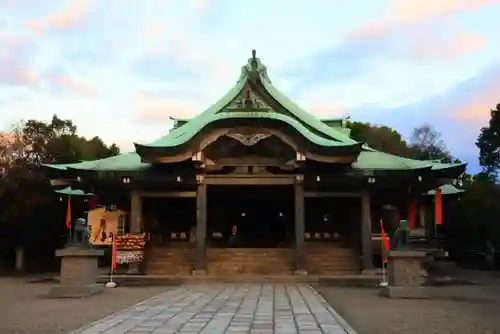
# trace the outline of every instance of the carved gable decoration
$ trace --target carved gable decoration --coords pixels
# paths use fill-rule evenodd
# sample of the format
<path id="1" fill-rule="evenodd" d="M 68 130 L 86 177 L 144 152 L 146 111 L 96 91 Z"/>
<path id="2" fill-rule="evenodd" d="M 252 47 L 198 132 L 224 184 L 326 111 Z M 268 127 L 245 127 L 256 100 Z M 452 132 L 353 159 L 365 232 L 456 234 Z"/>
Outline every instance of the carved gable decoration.
<path id="1" fill-rule="evenodd" d="M 271 134 L 259 133 L 248 134 L 234 133 L 229 133 L 225 135 L 227 136 L 234 139 L 239 141 L 241 143 L 246 146 L 252 146 L 256 144 L 258 142 L 262 140 L 271 136 Z"/>
<path id="2" fill-rule="evenodd" d="M 266 111 L 270 109 L 270 107 L 252 90 L 251 86 L 247 83 L 242 93 L 234 100 L 228 105 L 226 109 L 237 111 L 258 110 Z"/>

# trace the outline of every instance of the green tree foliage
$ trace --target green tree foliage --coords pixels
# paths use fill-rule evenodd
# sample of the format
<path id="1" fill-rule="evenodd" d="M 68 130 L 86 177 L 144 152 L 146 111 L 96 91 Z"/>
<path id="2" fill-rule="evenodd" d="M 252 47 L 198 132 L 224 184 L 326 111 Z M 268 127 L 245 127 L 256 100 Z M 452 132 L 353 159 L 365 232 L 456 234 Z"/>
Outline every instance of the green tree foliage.
<path id="1" fill-rule="evenodd" d="M 366 142 L 370 147 L 384 152 L 406 157 L 411 156 L 411 151 L 399 132 L 387 126 L 375 126 L 369 123 L 355 122 L 350 121 L 346 124 L 351 130 L 351 136 L 358 141 Z"/>
<path id="2" fill-rule="evenodd" d="M 57 235 L 54 231 L 64 229 L 62 221 L 63 213 L 61 205 L 39 167 L 43 163 L 63 163 L 76 162 L 81 160 L 96 159 L 118 154 L 119 150 L 116 145 L 106 146 L 98 136 L 89 140 L 77 135 L 77 128 L 71 120 L 64 120 L 54 115 L 50 121 L 29 120 L 18 125 L 11 132 L 0 135 L 0 201 L 2 208 L 0 212 L 0 225 L 3 231 L 10 231 L 0 237 L 0 246 L 19 246 L 44 243 L 47 239 Z"/>
<path id="3" fill-rule="evenodd" d="M 348 122 L 348 126 L 351 130 L 351 136 L 358 141 L 366 142 L 369 146 L 375 149 L 400 156 L 424 160 L 434 160 L 438 159 L 444 162 L 450 162 L 453 160 L 444 143 L 439 132 L 438 132 L 428 124 L 423 125 L 414 129 L 409 143 L 405 141 L 400 133 L 394 129 L 386 126 L 379 126 L 368 123 L 356 122 Z"/>
<path id="4" fill-rule="evenodd" d="M 490 110 L 490 118 L 488 126 L 482 128 L 479 136 L 476 142 L 476 145 L 479 149 L 479 162 L 482 167 L 482 172 L 493 181 L 497 179 L 500 166 L 500 104 L 497 104 L 496 109 Z"/>

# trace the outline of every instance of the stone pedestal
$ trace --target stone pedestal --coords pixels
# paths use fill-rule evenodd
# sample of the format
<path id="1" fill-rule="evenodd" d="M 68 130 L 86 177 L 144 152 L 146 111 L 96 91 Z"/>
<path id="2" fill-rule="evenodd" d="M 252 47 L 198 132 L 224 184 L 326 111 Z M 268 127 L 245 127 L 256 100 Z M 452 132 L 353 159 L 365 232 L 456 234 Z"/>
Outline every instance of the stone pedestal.
<path id="1" fill-rule="evenodd" d="M 393 298 L 423 298 L 419 296 L 423 292 L 421 272 L 422 274 L 422 265 L 426 256 L 426 251 L 408 250 L 391 250 L 388 255 L 388 286 L 382 287 L 380 291 L 381 295 Z"/>
<path id="2" fill-rule="evenodd" d="M 98 257 L 104 255 L 104 251 L 90 248 L 84 248 L 76 246 L 74 247 L 69 247 L 56 251 L 56 256 L 61 257 L 61 265 L 60 284 L 52 288 L 49 293 L 49 297 L 62 298 L 77 298 L 90 296 L 102 292 L 104 287 L 102 284 L 96 284 L 96 280 L 98 275 Z"/>

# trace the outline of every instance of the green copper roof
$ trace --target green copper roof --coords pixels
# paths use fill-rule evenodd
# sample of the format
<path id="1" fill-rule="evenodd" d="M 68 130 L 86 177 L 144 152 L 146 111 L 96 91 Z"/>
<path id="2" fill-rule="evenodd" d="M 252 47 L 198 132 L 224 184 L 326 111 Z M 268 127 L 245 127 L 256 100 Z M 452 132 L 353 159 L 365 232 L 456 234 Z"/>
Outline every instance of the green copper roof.
<path id="1" fill-rule="evenodd" d="M 198 116 L 190 119 L 173 118 L 174 127 L 169 133 L 147 145 L 135 144 L 137 153 L 127 153 L 99 160 L 59 165 L 43 165 L 46 167 L 62 171 L 70 169 L 100 171 L 144 171 L 152 166 L 148 163 L 143 163 L 141 158 L 142 150 L 160 150 L 165 153 L 164 149 L 180 146 L 188 142 L 210 124 L 227 120 L 265 120 L 277 122 L 287 125 L 317 147 L 332 148 L 347 148 L 351 154 L 359 154 L 356 162 L 352 165 L 354 169 L 363 170 L 404 170 L 427 169 L 435 171 L 442 171 L 442 175 L 457 176 L 465 168 L 465 164 L 447 164 L 437 160 L 423 161 L 405 158 L 377 151 L 352 139 L 349 135 L 349 130 L 345 125 L 345 118 L 330 118 L 322 120 L 303 110 L 275 87 L 269 78 L 266 68 L 254 54 L 242 68 L 240 77 L 234 86 L 218 101 Z M 234 108 L 235 102 L 241 102 L 242 95 L 248 92 L 249 87 L 257 97 L 263 98 L 262 104 L 252 108 Z"/>
<path id="2" fill-rule="evenodd" d="M 181 120 L 182 125 L 173 129 L 166 135 L 146 145 L 136 144 L 136 147 L 166 148 L 179 146 L 189 141 L 205 127 L 211 123 L 227 119 L 268 119 L 285 123 L 291 126 L 311 142 L 319 146 L 330 147 L 356 146 L 360 144 L 345 133 L 329 126 L 297 105 L 273 86 L 267 74 L 267 69 L 258 58 L 250 58 L 247 65 L 243 66 L 239 80 L 222 98 L 198 116 L 189 120 Z M 255 110 L 236 111 L 229 108 L 230 104 L 241 96 L 249 80 L 259 87 L 259 91 L 275 100 L 286 112 L 275 110 L 271 108 Z M 179 120 L 174 120 L 179 125 Z"/>
<path id="3" fill-rule="evenodd" d="M 449 169 L 455 168 L 459 170 L 465 169 L 466 164 L 458 163 L 444 163 L 434 160 L 419 160 L 402 157 L 378 151 L 372 148 L 367 145 L 363 145 L 363 149 L 359 155 L 357 161 L 352 164 L 354 168 L 362 170 L 402 170 L 423 169 L 427 168 L 436 171 L 443 171 Z"/>
<path id="4" fill-rule="evenodd" d="M 71 164 L 58 165 L 46 164 L 43 166 L 60 170 L 66 170 L 71 169 L 82 170 L 105 171 L 140 171 L 149 168 L 152 164 L 141 162 L 141 157 L 135 152 L 133 153 L 126 153 L 102 159 L 91 161 L 87 161 Z"/>
<path id="5" fill-rule="evenodd" d="M 92 196 L 95 194 L 91 193 L 86 193 L 82 190 L 76 189 L 72 189 L 71 187 L 67 187 L 59 190 L 55 190 L 56 193 L 64 195 L 77 196 Z"/>
<path id="6" fill-rule="evenodd" d="M 356 169 L 365 170 L 406 170 L 413 169 L 432 168 L 432 164 L 428 163 L 428 162 L 401 157 L 378 151 L 364 148 L 362 152 L 360 153 L 356 162 L 354 162 L 352 166 Z"/>
<path id="7" fill-rule="evenodd" d="M 452 195 L 461 193 L 465 192 L 464 190 L 456 188 L 455 186 L 448 184 L 438 187 L 441 189 L 442 195 Z M 427 192 L 426 195 L 430 195 L 433 196 L 437 193 L 436 192 L 434 189 Z"/>

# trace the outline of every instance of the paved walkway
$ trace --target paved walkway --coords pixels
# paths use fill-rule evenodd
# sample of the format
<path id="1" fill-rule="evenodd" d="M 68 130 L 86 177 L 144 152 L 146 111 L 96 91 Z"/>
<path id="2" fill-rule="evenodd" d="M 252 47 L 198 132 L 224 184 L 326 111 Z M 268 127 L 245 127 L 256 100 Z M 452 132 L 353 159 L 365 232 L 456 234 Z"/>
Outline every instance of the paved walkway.
<path id="1" fill-rule="evenodd" d="M 185 285 L 170 290 L 138 304 L 130 308 L 107 317 L 74 332 L 74 334 L 121 333 L 195 333 L 212 334 L 235 333 L 281 333 L 285 334 L 302 333 L 327 333 L 336 334 L 355 333 L 311 286 L 298 284 L 201 284 L 199 285 Z"/>

